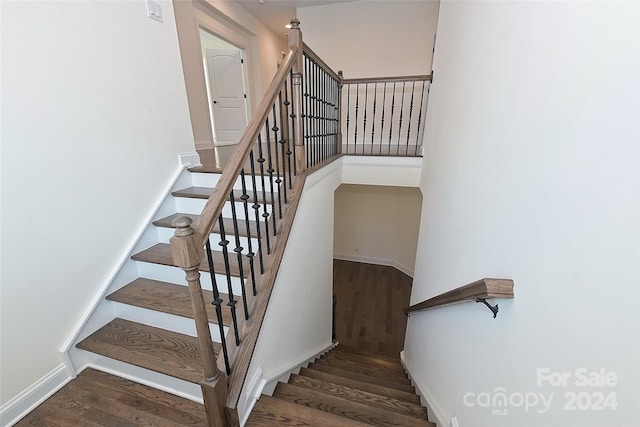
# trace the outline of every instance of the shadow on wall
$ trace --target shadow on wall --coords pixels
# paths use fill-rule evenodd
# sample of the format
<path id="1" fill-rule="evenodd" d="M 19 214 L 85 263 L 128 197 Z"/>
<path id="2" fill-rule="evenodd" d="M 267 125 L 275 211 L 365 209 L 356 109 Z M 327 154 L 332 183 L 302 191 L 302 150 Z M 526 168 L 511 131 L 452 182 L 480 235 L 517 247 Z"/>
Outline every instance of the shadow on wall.
<path id="1" fill-rule="evenodd" d="M 334 224 L 334 258 L 367 263 L 393 266 L 408 275 L 413 276 L 422 205 L 422 195 L 419 188 L 378 186 L 343 184 L 335 191 Z"/>

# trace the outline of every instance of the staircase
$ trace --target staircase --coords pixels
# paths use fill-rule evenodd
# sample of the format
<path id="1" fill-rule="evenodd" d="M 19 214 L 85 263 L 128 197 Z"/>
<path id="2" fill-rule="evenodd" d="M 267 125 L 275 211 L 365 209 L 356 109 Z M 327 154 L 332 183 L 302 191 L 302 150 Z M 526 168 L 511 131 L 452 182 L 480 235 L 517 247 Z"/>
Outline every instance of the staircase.
<path id="1" fill-rule="evenodd" d="M 375 425 L 380 426 L 436 426 L 427 420 L 427 410 L 420 405 L 420 399 L 417 395 L 398 358 L 364 352 L 350 347 L 339 346 L 290 377 L 288 383 L 278 383 L 272 396 L 263 395 L 256 404 L 246 425 L 251 426 L 263 426 L 286 425 L 322 427 Z"/>
<path id="2" fill-rule="evenodd" d="M 203 361 L 194 325 L 192 303 L 182 270 L 174 265 L 168 240 L 173 234 L 172 220 L 180 216 L 188 216 L 196 220 L 219 177 L 218 173 L 204 173 L 196 170 L 184 172 L 159 210 L 158 218 L 149 225 L 129 262 L 125 264 L 106 296 L 94 313 L 93 318 L 109 320 L 96 329 L 95 321 L 87 323 L 72 355 L 75 365 L 87 365 L 136 379 L 151 385 L 159 385 L 195 400 L 202 400 L 199 384 L 203 378 Z M 206 256 L 199 268 L 204 289 L 203 293 L 216 355 L 221 351 L 220 329 L 216 321 L 215 307 L 210 302 L 214 299 Z M 223 262 L 216 262 L 216 281 L 221 292 L 230 292 L 226 285 L 230 282 L 237 302 L 236 311 L 238 319 L 243 318 L 242 285 L 238 265 L 233 252 L 229 281 L 223 268 L 219 269 Z M 243 201 L 237 200 L 235 206 L 239 218 L 237 226 L 242 238 L 243 254 L 247 252 L 247 237 Z M 224 334 L 231 336 L 232 314 L 228 304 L 222 304 Z M 217 223 L 210 238 L 212 247 L 219 249 L 220 229 Z M 227 231 L 235 229 L 232 219 L 224 218 L 223 224 Z M 252 236 L 256 236 L 256 222 L 249 220 Z M 219 251 L 213 251 L 214 260 L 222 260 L 223 254 Z M 231 210 L 229 201 L 223 210 L 223 216 Z M 137 272 L 131 281 L 122 279 Z M 253 251 L 259 243 L 252 237 Z M 228 295 L 222 294 L 223 301 L 229 301 Z M 234 193 L 242 185 L 238 183 L 234 188 Z M 271 212 L 272 206 L 267 203 L 267 210 Z M 250 269 L 245 265 L 245 276 Z M 253 216 L 253 208 L 249 213 Z"/>

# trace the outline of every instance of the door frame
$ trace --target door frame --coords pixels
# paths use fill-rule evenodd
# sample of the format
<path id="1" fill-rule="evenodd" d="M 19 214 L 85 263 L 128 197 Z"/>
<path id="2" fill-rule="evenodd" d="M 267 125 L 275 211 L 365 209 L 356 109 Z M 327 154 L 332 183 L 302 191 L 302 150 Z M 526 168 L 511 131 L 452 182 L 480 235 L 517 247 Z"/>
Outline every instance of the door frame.
<path id="1" fill-rule="evenodd" d="M 212 149 L 214 145 L 206 83 L 206 78 L 202 61 L 202 51 L 199 32 L 200 28 L 237 47 L 245 53 L 246 65 L 247 115 L 249 119 L 255 106 L 252 94 L 256 93 L 257 57 L 255 35 L 247 31 L 242 27 L 230 20 L 204 1 L 190 1 L 174 0 L 173 3 L 181 57 L 194 140 L 196 149 Z"/>

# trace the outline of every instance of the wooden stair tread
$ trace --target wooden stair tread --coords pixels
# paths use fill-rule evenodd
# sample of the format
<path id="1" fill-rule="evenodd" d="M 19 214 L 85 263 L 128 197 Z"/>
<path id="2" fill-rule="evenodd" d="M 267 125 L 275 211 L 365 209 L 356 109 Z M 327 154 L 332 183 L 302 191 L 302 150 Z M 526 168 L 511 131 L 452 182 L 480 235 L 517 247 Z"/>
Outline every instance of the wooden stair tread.
<path id="1" fill-rule="evenodd" d="M 351 372 L 374 376 L 381 379 L 385 379 L 403 384 L 407 384 L 411 385 L 411 383 L 404 371 L 399 371 L 382 367 L 373 366 L 367 363 L 361 363 L 349 360 L 337 360 L 333 358 L 323 357 L 320 359 L 315 361 L 314 363 L 351 371 Z"/>
<path id="2" fill-rule="evenodd" d="M 353 353 L 331 351 L 324 355 L 322 358 L 330 359 L 338 361 L 349 361 L 358 363 L 364 365 L 378 368 L 382 368 L 405 375 L 406 373 L 402 364 L 398 361 L 394 361 L 377 358 L 373 358 Z"/>
<path id="3" fill-rule="evenodd" d="M 175 266 L 171 253 L 171 249 L 169 244 L 159 243 L 151 247 L 135 254 L 131 257 L 133 260 L 169 266 Z M 238 266 L 237 256 L 230 245 L 228 249 L 229 264 L 231 276 L 240 277 L 240 270 Z M 212 250 L 214 263 L 215 273 L 222 274 L 226 274 L 224 266 L 224 257 L 221 251 Z M 247 278 L 250 274 L 250 265 L 247 257 L 242 255 L 244 277 Z M 203 248 L 203 260 L 200 265 L 198 270 L 209 272 L 209 266 Z M 212 246 L 216 243 L 212 242 Z"/>
<path id="4" fill-rule="evenodd" d="M 144 278 L 138 278 L 107 296 L 105 299 L 188 318 L 193 318 L 193 310 L 188 287 L 181 285 Z M 210 323 L 218 324 L 215 306 L 209 303 L 213 300 L 213 291 L 203 290 L 204 299 L 208 318 Z M 230 309 L 226 304 L 222 304 L 223 325 L 229 326 L 233 323 Z M 228 301 L 228 295 L 220 294 L 221 299 Z M 242 310 L 242 303 L 236 308 Z"/>
<path id="5" fill-rule="evenodd" d="M 199 215 L 179 213 L 177 213 L 166 217 L 153 221 L 153 225 L 164 228 L 173 228 L 172 223 L 173 220 L 179 217 L 186 216 L 192 219 L 193 223 L 195 224 L 199 218 Z M 243 219 L 238 219 L 237 223 L 239 234 L 240 236 L 247 237 L 246 226 L 246 221 Z M 223 218 L 223 223 L 226 233 L 233 232 L 234 228 L 233 220 L 230 218 Z M 251 236 L 255 239 L 257 236 L 257 223 L 250 219 L 249 224 Z M 219 234 L 220 228 L 217 220 L 211 232 Z"/>
<path id="6" fill-rule="evenodd" d="M 207 200 L 213 192 L 213 188 L 209 187 L 202 187 L 194 186 L 174 191 L 170 194 L 175 197 L 188 198 L 202 199 Z M 271 193 L 270 186 L 267 184 L 265 191 L 266 195 L 267 204 L 271 204 Z M 242 193 L 241 190 L 234 189 L 234 200 L 240 202 Z M 259 204 L 264 204 L 265 199 L 262 194 L 262 191 L 258 191 L 257 194 Z M 274 181 L 274 199 L 277 203 L 278 198 L 277 185 Z M 253 204 L 253 191 L 247 189 L 250 199 L 248 200 L 249 204 Z"/>
<path id="7" fill-rule="evenodd" d="M 302 405 L 371 425 L 384 426 L 428 426 L 429 424 L 426 420 L 390 411 L 383 408 L 368 405 L 361 402 L 345 399 L 339 396 L 328 394 L 301 386 L 293 384 L 288 384 L 280 383 L 276 388 L 273 396 L 279 398 Z"/>
<path id="8" fill-rule="evenodd" d="M 403 383 L 385 378 L 380 378 L 374 375 L 365 374 L 348 370 L 347 368 L 343 369 L 337 367 L 331 366 L 316 362 L 309 364 L 308 368 L 356 380 L 384 386 L 388 388 L 392 388 L 414 394 L 415 390 L 414 387 L 409 382 Z"/>
<path id="9" fill-rule="evenodd" d="M 308 368 L 301 368 L 299 375 L 344 386 L 358 390 L 389 397 L 399 400 L 420 404 L 420 398 L 412 392 L 405 391 L 387 387 L 369 382 L 366 380 L 358 380 L 338 374 L 330 373 Z"/>
<path id="10" fill-rule="evenodd" d="M 425 408 L 416 403 L 404 401 L 381 395 L 329 382 L 293 374 L 289 380 L 289 384 L 297 385 L 318 391 L 324 393 L 341 397 L 341 398 L 360 402 L 372 406 L 383 408 L 390 411 L 419 418 L 426 419 L 427 412 Z"/>
<path id="11" fill-rule="evenodd" d="M 265 395 L 259 398 L 245 426 L 254 427 L 268 427 L 281 425 L 288 426 L 333 427 L 339 426 L 350 427 L 366 426 L 367 424 L 355 421 L 326 412 L 317 410 L 281 399 Z"/>
<path id="12" fill-rule="evenodd" d="M 203 366 L 197 338 L 190 336 L 122 319 L 116 318 L 76 345 L 79 348 L 137 366 L 158 372 L 193 383 L 200 384 L 203 379 Z M 219 353 L 220 345 L 214 342 L 215 354 Z"/>
<path id="13" fill-rule="evenodd" d="M 363 356 L 368 358 L 385 360 L 402 364 L 399 356 L 392 356 L 387 354 L 375 353 L 349 346 L 342 345 L 338 345 L 333 351 L 342 353 L 353 354 Z"/>

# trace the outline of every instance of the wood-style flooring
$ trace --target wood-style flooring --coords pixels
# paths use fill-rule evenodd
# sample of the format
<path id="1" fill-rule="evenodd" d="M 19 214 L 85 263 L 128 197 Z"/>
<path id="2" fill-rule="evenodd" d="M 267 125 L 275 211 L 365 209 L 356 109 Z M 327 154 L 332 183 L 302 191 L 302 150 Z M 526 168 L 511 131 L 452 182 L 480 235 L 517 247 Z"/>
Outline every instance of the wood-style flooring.
<path id="1" fill-rule="evenodd" d="M 339 260 L 334 260 L 334 294 L 336 298 L 335 317 L 336 338 L 341 344 L 374 353 L 390 355 L 397 357 L 404 347 L 404 342 L 407 319 L 402 310 L 409 306 L 412 282 L 412 278 L 392 267 Z"/>
<path id="2" fill-rule="evenodd" d="M 91 369 L 87 369 L 15 425 L 19 427 L 30 426 L 116 426 L 121 427 L 145 425 L 162 427 L 187 426 L 206 426 L 207 422 L 204 407 L 194 402 L 115 376 Z"/>

